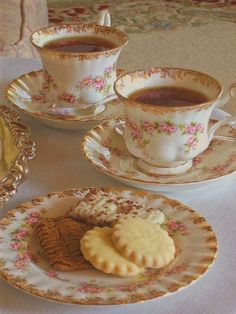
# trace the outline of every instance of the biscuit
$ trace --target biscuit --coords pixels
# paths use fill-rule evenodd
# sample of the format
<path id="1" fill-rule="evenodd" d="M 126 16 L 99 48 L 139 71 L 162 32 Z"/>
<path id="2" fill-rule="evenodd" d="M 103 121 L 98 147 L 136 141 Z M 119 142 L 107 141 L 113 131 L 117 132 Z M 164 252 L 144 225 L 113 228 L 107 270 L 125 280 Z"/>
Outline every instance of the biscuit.
<path id="1" fill-rule="evenodd" d="M 151 208 L 144 204 L 140 204 L 132 200 L 123 197 L 119 194 L 105 189 L 90 189 L 87 195 L 72 208 L 69 214 L 74 217 L 86 221 L 93 223 L 100 226 L 112 226 L 120 219 L 126 216 L 127 214 L 135 216 L 138 216 L 142 218 L 149 219 L 154 223 L 162 224 L 165 220 L 165 216 L 162 211 L 156 208 Z"/>
<path id="2" fill-rule="evenodd" d="M 160 268 L 166 265 L 174 259 L 175 251 L 175 246 L 172 238 L 168 235 L 167 231 L 163 230 L 158 224 L 152 224 L 150 221 L 142 219 L 139 217 L 128 217 L 117 222 L 113 228 L 112 236 L 111 237 L 113 242 L 115 246 L 123 256 L 138 265 L 143 267 Z"/>
<path id="3" fill-rule="evenodd" d="M 116 249 L 113 244 L 111 240 L 112 229 L 108 227 L 96 227 L 92 230 L 86 232 L 80 242 L 81 246 L 81 250 L 86 260 L 87 260 L 96 268 L 104 272 L 124 277 L 134 276 L 143 271 L 143 268 L 124 258 Z"/>
<path id="4" fill-rule="evenodd" d="M 72 217 L 61 216 L 56 218 L 47 218 L 41 221 L 35 226 L 36 235 L 39 241 L 40 246 L 48 263 L 56 270 L 67 271 L 77 270 L 91 268 L 91 266 L 83 257 L 82 253 L 80 249 L 80 240 L 86 231 L 94 228 L 94 225 L 88 223 L 80 222 L 76 220 Z"/>

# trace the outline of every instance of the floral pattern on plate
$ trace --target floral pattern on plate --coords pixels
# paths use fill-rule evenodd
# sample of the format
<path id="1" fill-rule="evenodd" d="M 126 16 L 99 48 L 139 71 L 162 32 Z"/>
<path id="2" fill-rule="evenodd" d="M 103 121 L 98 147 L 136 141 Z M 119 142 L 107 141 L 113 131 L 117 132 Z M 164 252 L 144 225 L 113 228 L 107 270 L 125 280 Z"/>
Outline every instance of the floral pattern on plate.
<path id="1" fill-rule="evenodd" d="M 192 168 L 183 174 L 169 176 L 161 175 L 150 175 L 143 172 L 137 167 L 137 159 L 132 155 L 128 151 L 122 136 L 116 131 L 116 127 L 123 123 L 123 119 L 115 119 L 106 123 L 100 124 L 86 134 L 83 141 L 82 146 L 85 158 L 88 159 L 91 164 L 104 173 L 111 176 L 115 179 L 129 185 L 137 188 L 148 189 L 155 191 L 168 191 L 180 189 L 185 189 L 192 186 L 201 185 L 210 181 L 217 180 L 226 176 L 232 174 L 236 171 L 236 147 L 235 142 L 226 141 L 213 139 L 208 148 L 208 149 L 194 159 Z M 229 126 L 223 126 L 218 130 L 216 135 L 226 135 L 236 138 L 236 130 Z"/>
<path id="2" fill-rule="evenodd" d="M 42 69 L 39 71 L 34 71 L 21 76 L 10 83 L 6 90 L 6 96 L 9 101 L 15 108 L 49 126 L 58 128 L 67 129 L 80 130 L 78 129 L 90 128 L 96 124 L 110 119 L 120 117 L 123 113 L 123 105 L 117 98 L 107 103 L 104 111 L 92 117 L 57 115 L 49 115 L 42 110 L 43 108 L 47 108 L 52 104 L 51 97 L 57 98 L 55 93 L 55 89 L 51 78 L 49 78 L 50 88 L 45 82 Z M 61 101 L 62 101 L 61 106 L 65 108 L 69 105 L 65 103 L 74 103 L 73 95 L 63 94 Z M 122 72 L 122 70 L 116 70 L 119 76 L 119 71 Z M 47 78 L 51 76 L 48 73 Z M 58 102 L 59 106 L 60 102 Z"/>
<path id="3" fill-rule="evenodd" d="M 186 286 L 200 277 L 214 261 L 217 249 L 217 241 L 211 226 L 196 212 L 187 206 L 177 201 L 158 194 L 153 194 L 146 192 L 123 189 L 103 188 L 111 194 L 146 205 L 150 207 L 156 207 L 164 212 L 166 219 L 162 226 L 170 233 L 174 240 L 176 248 L 176 255 L 174 260 L 164 268 L 158 270 L 154 269 L 148 269 L 143 273 L 131 278 L 122 278 L 106 274 L 94 269 L 85 271 L 65 272 L 54 271 L 44 260 L 34 233 L 34 225 L 44 217 L 54 217 L 65 214 L 93 188 L 85 188 L 83 189 L 74 189 L 50 194 L 36 198 L 29 202 L 20 205 L 0 220 L 0 263 L 1 267 L 0 274 L 3 278 L 14 286 L 34 295 L 51 300 L 74 304 L 120 304 L 138 302 L 163 296 Z"/>
<path id="4" fill-rule="evenodd" d="M 49 0 L 49 20 L 51 24 L 66 23 L 72 22 L 89 23 L 96 20 L 96 15 L 98 10 L 107 9 L 112 12 L 112 25 L 115 27 L 128 33 L 136 33 L 153 31 L 174 30 L 180 27 L 195 27 L 208 24 L 217 20 L 236 23 L 235 5 L 235 1 L 224 1 L 220 0 L 206 1 L 188 0 L 182 1 L 174 0 L 170 1 L 158 0 L 160 1 L 152 0 L 143 1 L 141 0 L 131 0 L 133 1 L 121 0 L 118 2 L 112 0 L 102 1 L 87 0 L 86 4 L 76 0 L 72 0 L 68 6 L 68 1 L 64 0 L 61 1 Z"/>

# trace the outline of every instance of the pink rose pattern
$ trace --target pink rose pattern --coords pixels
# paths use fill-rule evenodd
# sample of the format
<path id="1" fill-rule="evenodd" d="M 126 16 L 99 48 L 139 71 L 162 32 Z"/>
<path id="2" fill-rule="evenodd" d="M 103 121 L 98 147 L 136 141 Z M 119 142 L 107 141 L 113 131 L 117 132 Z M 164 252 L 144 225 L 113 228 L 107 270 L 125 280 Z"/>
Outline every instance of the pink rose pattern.
<path id="1" fill-rule="evenodd" d="M 141 288 L 145 286 L 152 286 L 156 281 L 156 275 L 161 276 L 171 276 L 169 275 L 180 273 L 186 270 L 189 267 L 185 264 L 181 264 L 167 269 L 164 268 L 157 270 L 151 268 L 147 268 L 145 272 L 138 275 L 139 281 L 124 285 L 120 285 L 114 288 L 114 287 L 99 287 L 94 283 L 81 283 L 80 287 L 76 288 L 76 292 L 77 291 L 85 293 L 100 293 L 108 291 L 108 288 L 112 293 L 112 291 L 125 292 L 134 291 Z"/>
<path id="2" fill-rule="evenodd" d="M 33 212 L 27 217 L 26 218 L 20 229 L 15 230 L 12 234 L 12 240 L 10 244 L 10 248 L 13 250 L 17 251 L 17 255 L 14 262 L 15 267 L 21 269 L 27 267 L 27 265 L 30 261 L 31 260 L 31 256 L 28 250 L 28 246 L 27 245 L 29 237 L 28 227 L 33 227 L 39 220 L 39 213 L 35 213 Z"/>
<path id="3" fill-rule="evenodd" d="M 114 144 L 112 138 L 107 138 L 107 139 L 102 141 L 101 144 L 102 146 L 106 148 L 111 152 L 113 156 L 115 156 L 119 158 L 119 157 L 123 157 L 122 158 L 127 155 L 126 151 L 115 145 Z M 128 155 L 129 157 L 129 154 Z"/>
<path id="4" fill-rule="evenodd" d="M 187 141 L 185 145 L 185 152 L 189 152 L 196 149 L 199 139 L 200 134 L 202 134 L 204 130 L 204 126 L 200 123 L 194 122 L 189 123 L 191 124 L 181 124 L 177 125 L 167 120 L 160 123 L 156 122 L 142 121 L 140 125 L 126 118 L 126 124 L 130 132 L 133 139 L 137 141 L 139 148 L 143 148 L 150 143 L 150 139 L 144 138 L 145 134 L 152 135 L 156 133 L 163 134 L 163 133 L 169 136 L 179 131 L 187 136 Z"/>
<path id="5" fill-rule="evenodd" d="M 46 95 L 42 94 L 38 95 L 32 95 L 31 97 L 32 101 L 37 102 L 41 104 L 43 104 L 47 102 L 47 98 Z"/>
<path id="6" fill-rule="evenodd" d="M 94 77 L 91 75 L 85 78 L 81 81 L 79 83 L 77 86 L 80 90 L 85 87 L 88 88 L 94 89 L 96 91 L 100 93 L 104 96 L 106 96 L 110 94 L 112 88 L 112 84 L 108 84 L 107 79 L 111 78 L 112 74 L 115 70 L 116 65 L 115 64 L 112 66 L 108 66 L 110 67 L 105 68 L 103 75 L 98 75 Z M 56 83 L 54 81 L 52 76 L 48 71 L 44 70 L 43 74 L 44 80 L 42 84 L 42 90 L 40 90 L 38 95 L 32 95 L 32 100 L 41 103 L 45 103 L 48 101 L 47 98 L 46 93 L 49 92 L 50 88 L 52 88 L 56 89 L 57 87 Z M 76 99 L 76 95 L 71 93 L 69 93 L 65 92 L 57 96 L 59 101 L 64 101 L 71 104 L 75 103 Z"/>
<path id="7" fill-rule="evenodd" d="M 44 80 L 42 84 L 42 88 L 44 92 L 48 92 L 51 87 L 56 88 L 57 88 L 57 84 L 55 83 L 51 74 L 46 70 L 43 71 L 43 76 Z"/>
<path id="8" fill-rule="evenodd" d="M 167 229 L 168 234 L 171 236 L 172 236 L 177 232 L 178 232 L 183 236 L 188 236 L 189 234 L 187 227 L 183 224 L 178 221 L 173 220 L 169 220 L 171 221 L 168 221 L 165 225 Z"/>
<path id="9" fill-rule="evenodd" d="M 99 160 L 102 164 L 103 165 L 107 168 L 109 169 L 110 167 L 110 163 L 108 159 L 107 160 L 103 154 L 99 154 L 98 158 Z"/>
<path id="10" fill-rule="evenodd" d="M 222 175 L 223 174 L 227 171 L 231 164 L 235 162 L 236 158 L 236 154 L 232 154 L 229 158 L 224 164 L 218 165 L 210 169 L 208 169 L 208 171 L 218 175 Z"/>
<path id="11" fill-rule="evenodd" d="M 50 88 L 52 88 L 56 89 L 57 87 L 56 83 L 53 81 L 53 77 L 52 76 L 48 71 L 44 70 L 42 73 L 43 76 L 42 89 L 39 90 L 39 94 L 31 95 L 32 101 L 37 102 L 41 104 L 48 102 L 47 95 L 48 91 L 49 93 Z"/>
<path id="12" fill-rule="evenodd" d="M 58 96 L 58 100 L 67 102 L 71 104 L 75 103 L 76 99 L 76 96 L 74 94 L 65 92 L 63 94 L 59 95 Z"/>
<path id="13" fill-rule="evenodd" d="M 145 272 L 138 275 L 138 281 L 125 285 L 119 285 L 115 287 L 97 286 L 95 281 L 88 283 L 81 282 L 79 286 L 68 287 L 69 290 L 75 290 L 79 292 L 95 294 L 110 291 L 118 291 L 123 292 L 134 291 L 141 288 L 145 286 L 152 286 L 156 281 L 159 276 L 168 276 L 172 274 L 180 273 L 186 270 L 188 266 L 185 264 L 180 264 L 178 265 L 174 265 L 171 267 L 165 268 L 158 270 L 147 268 Z M 15 267 L 23 270 L 32 259 L 29 252 L 27 246 L 30 234 L 29 228 L 34 227 L 35 224 L 40 220 L 42 215 L 46 212 L 44 208 L 39 212 L 33 212 L 28 215 L 23 221 L 20 228 L 12 232 L 12 241 L 10 245 L 11 249 L 17 251 L 17 256 L 14 262 Z M 183 236 L 188 236 L 188 231 L 186 226 L 178 221 L 170 220 L 165 224 L 165 226 L 170 235 L 174 235 L 175 233 L 179 233 Z M 57 278 L 61 280 L 68 280 L 66 279 L 61 279 L 58 273 L 51 269 L 50 269 L 44 273 L 50 278 Z M 176 252 L 176 256 L 178 256 L 180 252 Z"/>
<path id="14" fill-rule="evenodd" d="M 184 134 L 188 136 L 187 142 L 185 145 L 186 150 L 187 152 L 193 150 L 195 150 L 197 147 L 199 139 L 199 135 L 203 133 L 204 131 L 204 126 L 200 123 L 195 122 L 191 122 L 189 125 L 181 124 L 179 126 L 180 131 L 181 129 L 182 134 Z"/>
<path id="15" fill-rule="evenodd" d="M 90 75 L 79 82 L 78 87 L 79 89 L 88 88 L 93 89 L 97 92 L 101 93 L 102 95 L 106 96 L 110 93 L 112 86 L 112 84 L 108 84 L 107 80 L 111 78 L 112 74 L 115 70 L 115 64 L 112 66 L 110 66 L 105 69 L 103 74 L 94 76 Z"/>

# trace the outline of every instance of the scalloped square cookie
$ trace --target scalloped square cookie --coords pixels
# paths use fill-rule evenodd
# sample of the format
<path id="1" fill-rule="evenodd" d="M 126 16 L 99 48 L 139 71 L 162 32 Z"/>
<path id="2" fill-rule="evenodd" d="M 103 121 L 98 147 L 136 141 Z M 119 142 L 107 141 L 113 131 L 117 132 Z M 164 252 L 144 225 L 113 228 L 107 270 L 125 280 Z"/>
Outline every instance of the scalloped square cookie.
<path id="1" fill-rule="evenodd" d="M 173 239 L 168 235 L 167 231 L 163 230 L 158 224 L 153 224 L 149 221 L 143 219 L 139 217 L 134 217 L 130 216 L 120 220 L 114 225 L 112 233 L 112 240 L 115 246 L 119 251 L 121 255 L 134 263 L 143 267 L 159 268 L 163 267 L 173 260 L 175 255 L 175 247 Z"/>

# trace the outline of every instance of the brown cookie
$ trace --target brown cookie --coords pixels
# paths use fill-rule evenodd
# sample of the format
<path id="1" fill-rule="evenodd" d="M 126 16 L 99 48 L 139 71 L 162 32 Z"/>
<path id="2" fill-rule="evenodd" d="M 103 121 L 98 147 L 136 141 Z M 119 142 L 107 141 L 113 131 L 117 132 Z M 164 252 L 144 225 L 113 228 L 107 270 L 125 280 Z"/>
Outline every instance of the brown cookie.
<path id="1" fill-rule="evenodd" d="M 47 218 L 41 221 L 36 227 L 36 234 L 38 238 L 40 246 L 42 249 L 46 259 L 51 266 L 56 270 L 67 271 L 77 270 L 91 268 L 91 266 L 83 257 L 82 253 L 80 249 L 80 241 L 86 231 L 94 228 L 94 225 L 89 223 L 83 222 L 76 220 L 72 217 L 61 216 L 56 218 Z"/>

